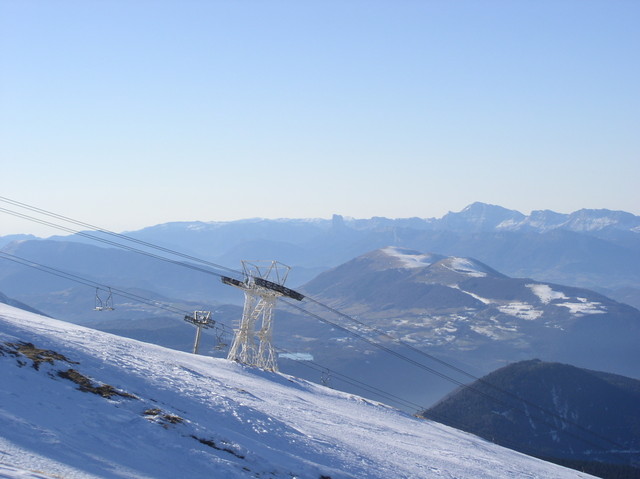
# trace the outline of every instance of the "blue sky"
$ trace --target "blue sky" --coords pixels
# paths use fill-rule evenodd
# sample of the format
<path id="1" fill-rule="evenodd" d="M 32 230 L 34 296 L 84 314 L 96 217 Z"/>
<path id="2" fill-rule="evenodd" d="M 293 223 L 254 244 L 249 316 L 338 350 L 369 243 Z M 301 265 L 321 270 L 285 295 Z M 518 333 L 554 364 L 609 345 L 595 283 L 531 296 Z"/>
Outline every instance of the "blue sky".
<path id="1" fill-rule="evenodd" d="M 640 2 L 633 0 L 386 1 L 368 0 L 314 1 L 0 0 L 0 195 L 119 231 L 175 220 L 228 220 L 252 217 L 329 217 L 334 213 L 357 217 L 439 217 L 477 200 L 527 212 L 544 208 L 566 213 L 582 208 L 610 208 L 640 214 Z M 21 232 L 46 233 L 37 225 L 2 214 L 0 235 Z"/>

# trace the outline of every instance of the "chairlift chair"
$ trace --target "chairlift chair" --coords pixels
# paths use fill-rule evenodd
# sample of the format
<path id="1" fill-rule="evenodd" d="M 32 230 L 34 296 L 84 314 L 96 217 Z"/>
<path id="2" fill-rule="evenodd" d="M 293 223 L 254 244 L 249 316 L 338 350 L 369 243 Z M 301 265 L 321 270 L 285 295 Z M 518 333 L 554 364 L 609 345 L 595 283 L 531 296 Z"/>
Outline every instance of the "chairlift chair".
<path id="1" fill-rule="evenodd" d="M 99 311 L 110 311 L 114 310 L 113 304 L 113 300 L 111 288 L 108 289 L 108 295 L 104 301 L 102 299 L 100 296 L 100 288 L 96 288 L 95 302 L 95 306 L 94 310 Z"/>
<path id="2" fill-rule="evenodd" d="M 216 342 L 215 349 L 217 350 L 221 350 L 225 349 L 228 345 L 228 344 L 224 342 L 223 336 L 224 332 L 223 330 L 220 330 L 216 332 Z"/>

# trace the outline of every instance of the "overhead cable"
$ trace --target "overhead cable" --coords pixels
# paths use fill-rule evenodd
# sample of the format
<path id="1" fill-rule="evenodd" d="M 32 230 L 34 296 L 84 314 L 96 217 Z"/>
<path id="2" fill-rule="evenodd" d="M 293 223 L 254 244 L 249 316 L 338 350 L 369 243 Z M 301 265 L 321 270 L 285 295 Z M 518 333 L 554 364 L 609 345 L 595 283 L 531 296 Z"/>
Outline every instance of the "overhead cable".
<path id="1" fill-rule="evenodd" d="M 210 266 L 217 269 L 228 271 L 235 274 L 243 274 L 236 270 L 190 255 L 165 247 L 132 237 L 131 236 L 116 232 L 62 215 L 40 208 L 5 197 L 0 196 L 0 201 L 41 214 L 87 228 L 94 231 L 131 242 L 153 249 L 174 255 L 192 261 Z M 61 228 L 53 223 L 45 223 L 49 226 L 56 228 Z M 79 234 L 80 232 L 73 230 L 66 230 Z M 92 240 L 98 238 L 91 236 Z M 3 210 L 8 213 L 11 210 Z"/>
<path id="2" fill-rule="evenodd" d="M 387 338 L 463 375 L 482 384 L 489 386 L 494 390 L 530 405 L 542 412 L 567 424 L 571 424 L 588 433 L 618 447 L 623 446 L 607 438 L 601 436 L 577 424 L 527 400 L 502 389 L 447 362 L 418 349 L 407 343 L 383 331 L 368 325 L 319 301 L 304 295 L 304 299 L 367 329 L 382 335 Z M 375 340 L 371 339 L 287 301 L 281 300 L 287 305 L 358 338 L 363 341 L 387 353 L 461 387 L 468 388 L 493 401 L 505 404 L 505 402 L 428 366 L 396 351 Z M 54 213 L 0 196 L 1 201 L 42 214 L 96 230 L 121 239 L 125 239 L 155 249 L 218 268 L 227 270 L 239 275 L 244 275 L 238 271 L 165 248 L 124 235 L 116 233 Z M 196 266 L 192 264 L 174 260 L 86 233 L 0 207 L 1 212 L 33 221 L 123 249 L 145 255 L 149 257 L 167 262 L 224 278 L 221 274 Z"/>

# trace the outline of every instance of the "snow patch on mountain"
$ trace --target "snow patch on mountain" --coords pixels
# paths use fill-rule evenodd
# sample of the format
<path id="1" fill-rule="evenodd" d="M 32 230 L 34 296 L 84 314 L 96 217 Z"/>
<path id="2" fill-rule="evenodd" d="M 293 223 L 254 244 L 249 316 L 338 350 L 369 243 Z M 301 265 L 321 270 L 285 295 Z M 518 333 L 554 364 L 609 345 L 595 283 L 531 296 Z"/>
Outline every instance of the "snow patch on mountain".
<path id="1" fill-rule="evenodd" d="M 486 277 L 487 273 L 481 269 L 479 265 L 471 260 L 467 258 L 451 257 L 449 263 L 449 269 L 458 273 L 461 273 L 471 277 Z"/>
<path id="2" fill-rule="evenodd" d="M 187 231 L 205 231 L 209 229 L 210 225 L 209 225 L 202 223 L 191 223 L 186 226 Z"/>
<path id="3" fill-rule="evenodd" d="M 619 222 L 614 219 L 604 217 L 606 218 L 594 218 L 578 220 L 571 222 L 571 226 L 574 231 L 596 231 L 601 230 L 609 226 L 615 225 Z"/>
<path id="4" fill-rule="evenodd" d="M 602 314 L 607 312 L 606 308 L 601 302 L 590 301 L 586 298 L 579 297 L 572 299 L 562 292 L 553 290 L 550 285 L 544 284 L 527 284 L 526 287 L 530 288 L 533 293 L 538 297 L 543 304 L 548 304 L 555 300 L 570 300 L 560 303 L 553 303 L 557 306 L 569 309 L 570 313 L 576 315 L 581 316 L 589 314 Z"/>
<path id="5" fill-rule="evenodd" d="M 589 314 L 603 314 L 607 312 L 606 308 L 600 302 L 590 301 L 586 298 L 577 297 L 579 298 L 576 298 L 578 302 L 572 302 L 558 303 L 557 306 L 568 308 L 572 314 L 581 316 Z"/>
<path id="6" fill-rule="evenodd" d="M 535 320 L 539 318 L 543 315 L 543 312 L 534 308 L 533 306 L 527 303 L 523 302 L 514 302 L 498 306 L 498 310 L 503 313 L 512 316 L 522 319 L 529 320 Z"/>
<path id="7" fill-rule="evenodd" d="M 489 304 L 493 303 L 493 301 L 489 299 L 480 296 L 474 293 L 467 291 L 463 290 L 458 286 L 460 285 L 449 285 L 449 287 L 456 289 L 466 294 L 483 303 L 484 304 Z"/>
<path id="8" fill-rule="evenodd" d="M 525 286 L 531 289 L 531 290 L 540 300 L 544 304 L 549 304 L 552 300 L 561 299 L 569 299 L 564 293 L 553 290 L 549 285 L 545 284 L 526 284 Z"/>
<path id="9" fill-rule="evenodd" d="M 473 323 L 468 326 L 473 331 L 495 341 L 501 341 L 513 339 L 519 335 L 517 328 L 501 324 L 493 318 L 490 322 Z"/>
<path id="10" fill-rule="evenodd" d="M 420 268 L 428 266 L 432 264 L 432 255 L 411 251 L 404 249 L 390 246 L 380 250 L 389 256 L 397 259 L 404 268 Z"/>
<path id="11" fill-rule="evenodd" d="M 503 221 L 497 225 L 496 224 L 496 229 L 499 230 L 509 230 L 514 229 L 520 225 L 521 225 L 522 221 L 517 220 L 513 219 L 509 219 Z"/>
<path id="12" fill-rule="evenodd" d="M 602 209 L 583 209 L 570 214 L 566 226 L 575 231 L 599 231 L 611 227 L 624 227 L 629 228 L 637 225 L 637 217 L 629 213 L 618 211 L 613 211 Z"/>
<path id="13" fill-rule="evenodd" d="M 302 353 L 296 352 L 298 353 L 279 353 L 278 357 L 283 358 L 289 359 L 297 361 L 313 361 L 314 359 L 313 355 L 309 353 Z"/>

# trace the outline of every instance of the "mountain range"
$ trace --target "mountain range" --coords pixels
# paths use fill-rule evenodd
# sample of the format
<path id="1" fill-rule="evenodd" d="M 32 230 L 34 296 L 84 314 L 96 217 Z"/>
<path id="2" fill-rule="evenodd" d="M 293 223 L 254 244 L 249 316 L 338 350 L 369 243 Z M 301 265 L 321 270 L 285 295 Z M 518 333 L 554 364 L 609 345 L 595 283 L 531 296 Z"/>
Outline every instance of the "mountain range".
<path id="1" fill-rule="evenodd" d="M 637 216 L 604 210 L 585 210 L 569 215 L 538 211 L 526 216 L 512 210 L 477 203 L 437 220 L 375 218 L 360 221 L 335 215 L 332 220 L 251 220 L 223 223 L 179 223 L 162 225 L 127 234 L 137 240 L 161 245 L 163 257 L 175 250 L 210 261 L 205 265 L 181 258 L 160 262 L 151 246 L 140 246 L 142 252 L 90 244 L 86 235 L 36 239 L 25 235 L 1 239 L 0 297 L 1 302 L 91 327 L 184 351 L 192 350 L 194 328 L 181 320 L 190 311 L 205 309 L 213 311 L 217 327 L 205 332 L 201 352 L 207 356 L 224 357 L 231 338 L 231 328 L 241 316 L 242 293 L 220 282 L 220 272 L 235 275 L 241 259 L 264 258 L 283 260 L 294 266 L 288 284 L 307 296 L 299 305 L 280 300 L 277 312 L 274 341 L 280 352 L 280 368 L 284 372 L 354 394 L 395 405 L 408 412 L 420 412 L 460 386 L 508 364 L 534 358 L 640 378 L 640 312 L 633 307 L 640 268 Z M 115 311 L 94 311 L 94 296 L 105 293 L 92 287 L 97 283 L 113 287 Z M 149 299 L 143 304 L 119 293 L 123 290 Z M 27 266 L 29 261 L 47 265 L 48 273 Z M 623 295 L 629 304 L 610 298 L 609 293 Z M 567 278 L 566 284 L 548 280 L 546 276 Z M 10 260 L 11 256 L 23 258 L 22 264 Z M 597 291 L 583 286 L 597 283 Z M 160 304 L 171 305 L 169 310 L 156 307 Z M 92 236 L 104 237 L 104 233 L 90 232 Z"/>
<path id="2" fill-rule="evenodd" d="M 293 267 L 290 277 L 290 284 L 297 287 L 314 278 L 319 273 L 367 252 L 390 245 L 451 256 L 473 257 L 512 277 L 528 277 L 538 280 L 592 289 L 618 300 L 640 308 L 640 217 L 626 212 L 601 209 L 584 209 L 568 214 L 547 211 L 533 211 L 528 215 L 496 205 L 474 203 L 458 212 L 451 212 L 440 218 L 416 218 L 394 219 L 375 217 L 368 219 L 355 219 L 336 215 L 331 219 L 253 219 L 224 222 L 177 222 L 158 225 L 126 233 L 137 240 L 146 241 L 237 269 L 243 259 L 276 259 Z M 95 242 L 80 234 L 49 238 L 64 241 Z M 0 239 L 0 247 L 14 240 L 29 240 L 33 237 L 14 235 Z M 96 232 L 89 233 L 112 241 L 111 236 Z"/>
<path id="3" fill-rule="evenodd" d="M 509 363 L 535 357 L 639 378 L 640 312 L 594 291 L 526 278 L 512 278 L 477 259 L 411 250 L 391 245 L 359 256 L 320 274 L 300 288 L 301 292 L 357 319 L 361 324 L 350 322 L 331 311 L 308 302 L 303 306 L 325 321 L 284 304 L 278 309 L 274 340 L 277 346 L 295 355 L 283 355 L 282 368 L 286 372 L 319 382 L 321 375 L 292 359 L 297 354 L 309 355 L 329 369 L 353 377 L 361 377 L 378 388 L 408 399 L 418 409 L 432 404 L 454 388 L 458 381 L 464 383 Z M 185 351 L 192 349 L 194 329 L 182 321 L 185 312 L 210 309 L 219 325 L 226 325 L 224 338 L 211 331 L 203 339 L 203 354 L 224 356 L 224 345 L 231 344 L 231 331 L 241 315 L 242 292 L 224 285 L 217 276 L 165 262 L 132 252 L 61 240 L 28 240 L 8 244 L 3 251 L 149 298 L 152 304 L 141 304 L 115 295 L 116 309 L 106 313 L 93 311 L 95 291 L 83 285 L 6 260 L 0 270 L 0 291 L 51 316 Z M 336 375 L 332 377 L 334 386 L 381 400 L 385 399 L 346 382 Z M 462 376 L 455 370 L 445 366 L 445 378 L 441 377 L 442 365 L 425 353 L 471 373 L 472 377 Z M 381 338 L 380 330 L 390 337 L 381 336 L 394 355 L 366 341 Z M 183 311 L 182 316 L 153 306 L 157 300 Z M 364 340 L 340 329 L 344 327 L 366 336 Z M 399 356 L 408 356 L 419 366 Z M 434 375 L 424 368 L 436 369 Z"/>
<path id="4" fill-rule="evenodd" d="M 167 223 L 127 234 L 138 241 L 149 242 L 237 270 L 242 259 L 275 259 L 293 265 L 288 284 L 356 316 L 366 314 L 367 321 L 408 341 L 480 376 L 511 361 L 536 357 L 638 377 L 628 352 L 637 335 L 636 310 L 609 298 L 624 291 L 624 302 L 634 305 L 635 289 L 640 282 L 640 218 L 628 213 L 603 210 L 583 210 L 567 215 L 545 211 L 526 215 L 497 206 L 476 203 L 438 219 L 351 219 L 336 215 L 330 220 L 310 219 Z M 221 323 L 236 324 L 243 298 L 240 292 L 221 283 L 210 265 L 198 264 L 196 269 L 181 267 L 189 261 L 179 258 L 167 262 L 91 240 L 82 234 L 41 240 L 14 235 L 1 251 L 171 305 L 185 311 L 211 309 Z M 193 333 L 175 314 L 113 295 L 118 304 L 114 312 L 94 313 L 95 289 L 3 259 L 0 271 L 0 291 L 49 315 L 189 351 Z M 314 356 L 365 374 L 365 365 L 355 359 L 363 349 L 371 363 L 391 373 L 397 360 L 346 335 L 335 334 L 335 326 L 315 320 L 287 306 L 279 310 L 276 338 L 282 347 L 292 352 L 311 352 Z M 372 251 L 388 262 L 392 250 L 406 262 L 431 252 L 431 266 L 417 262 L 418 267 L 380 268 L 374 273 L 367 270 L 366 262 L 375 261 Z M 424 406 L 452 385 L 423 384 L 432 394 L 415 401 Z M 487 275 L 464 275 L 452 262 L 464 261 Z M 206 354 L 218 354 L 210 334 Z M 114 237 L 97 231 L 89 234 L 112 241 Z M 293 361 L 294 373 L 304 374 Z M 146 253 L 151 249 L 134 244 Z"/>

